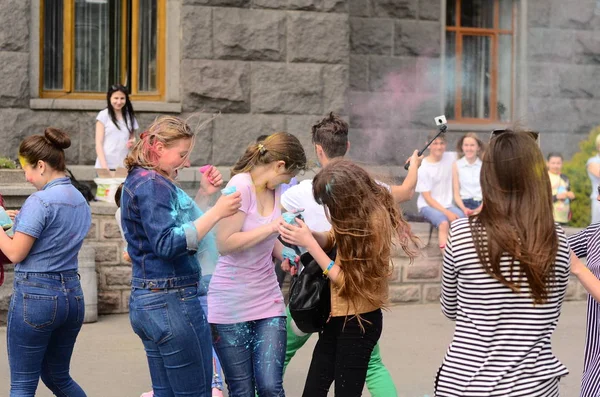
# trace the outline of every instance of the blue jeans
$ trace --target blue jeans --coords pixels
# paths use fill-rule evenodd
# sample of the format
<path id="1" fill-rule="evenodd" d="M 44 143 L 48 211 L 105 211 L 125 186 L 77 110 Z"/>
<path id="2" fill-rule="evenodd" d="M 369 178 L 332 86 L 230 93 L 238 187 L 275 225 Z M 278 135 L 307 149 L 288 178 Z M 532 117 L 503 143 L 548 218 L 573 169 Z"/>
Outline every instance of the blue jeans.
<path id="1" fill-rule="evenodd" d="M 40 376 L 45 385 L 57 396 L 66 397 L 85 397 L 86 395 L 79 385 L 70 377 L 69 370 L 71 358 L 75 342 L 83 322 L 85 308 L 83 294 L 77 272 L 73 270 L 60 273 L 35 273 L 15 272 L 14 289 L 10 304 L 7 329 L 7 343 L 11 380 L 10 397 L 27 397 L 35 395 Z"/>
<path id="2" fill-rule="evenodd" d="M 286 397 L 283 388 L 283 369 L 286 347 L 286 317 L 273 317 L 258 320 L 231 324 L 211 324 L 214 346 L 221 361 L 230 397 L 255 397 L 255 387 L 259 397 Z"/>
<path id="3" fill-rule="evenodd" d="M 441 212 L 431 207 L 427 206 L 422 208 L 421 208 L 420 212 L 422 216 L 423 216 L 433 225 L 437 228 L 440 224 L 444 222 L 448 222 L 448 218 Z M 446 209 L 454 213 L 460 218 L 464 218 L 465 214 L 456 206 L 453 206 L 446 208 Z"/>
<path id="4" fill-rule="evenodd" d="M 223 381 L 221 376 L 222 370 L 220 362 L 216 353 L 213 348 L 212 366 L 213 370 L 212 387 L 217 388 L 221 390 L 223 389 Z M 201 304 L 204 312 L 207 317 L 208 311 L 207 294 L 203 294 L 198 297 Z M 212 275 L 206 275 L 202 277 L 201 282 L 205 285 L 207 290 Z"/>
<path id="5" fill-rule="evenodd" d="M 129 306 L 130 310 L 130 320 L 133 330 L 141 339 L 146 352 L 155 397 L 211 397 L 212 351 L 209 327 L 198 298 L 198 286 L 189 286 L 180 288 L 153 290 L 132 288 Z"/>

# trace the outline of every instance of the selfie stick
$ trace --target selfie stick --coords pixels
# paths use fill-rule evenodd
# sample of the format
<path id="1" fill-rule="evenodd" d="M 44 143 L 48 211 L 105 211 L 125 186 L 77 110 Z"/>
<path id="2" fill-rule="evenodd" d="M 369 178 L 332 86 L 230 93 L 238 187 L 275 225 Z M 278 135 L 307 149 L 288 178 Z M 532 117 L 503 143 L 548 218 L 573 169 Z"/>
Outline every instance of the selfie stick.
<path id="1" fill-rule="evenodd" d="M 423 155 L 423 154 L 432 143 L 441 135 L 446 132 L 447 128 L 446 121 L 446 119 L 444 115 L 435 118 L 435 121 L 439 128 L 439 130 L 437 134 L 427 143 L 423 149 L 418 152 L 419 157 Z M 404 166 L 404 170 L 408 170 L 410 166 L 410 159 Z"/>

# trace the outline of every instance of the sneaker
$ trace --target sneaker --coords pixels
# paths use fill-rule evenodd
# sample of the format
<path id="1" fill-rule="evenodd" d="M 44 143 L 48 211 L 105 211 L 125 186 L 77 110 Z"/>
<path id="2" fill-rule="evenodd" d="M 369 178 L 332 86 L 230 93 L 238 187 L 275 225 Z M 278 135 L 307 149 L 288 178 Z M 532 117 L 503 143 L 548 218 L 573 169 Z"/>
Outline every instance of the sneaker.
<path id="1" fill-rule="evenodd" d="M 146 392 L 140 395 L 142 396 L 139 397 L 152 397 L 154 396 L 153 391 L 148 391 L 150 392 Z"/>
<path id="2" fill-rule="evenodd" d="M 212 397 L 223 397 L 223 393 L 220 389 L 216 388 L 212 388 Z"/>

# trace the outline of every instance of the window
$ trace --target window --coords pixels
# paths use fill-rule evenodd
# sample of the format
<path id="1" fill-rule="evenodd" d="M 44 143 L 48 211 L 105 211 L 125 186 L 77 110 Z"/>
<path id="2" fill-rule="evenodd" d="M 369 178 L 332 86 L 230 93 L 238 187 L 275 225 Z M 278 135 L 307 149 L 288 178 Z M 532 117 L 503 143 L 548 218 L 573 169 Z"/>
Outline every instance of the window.
<path id="1" fill-rule="evenodd" d="M 510 0 L 447 0 L 446 6 L 445 59 L 445 114 L 450 119 L 461 122 L 510 122 L 513 117 L 515 58 L 515 39 L 516 1 Z"/>
<path id="2" fill-rule="evenodd" d="M 120 83 L 128 86 L 134 100 L 160 100 L 164 98 L 165 20 L 165 0 L 41 0 L 40 19 L 40 97 L 47 98 L 102 99 L 111 84 Z"/>

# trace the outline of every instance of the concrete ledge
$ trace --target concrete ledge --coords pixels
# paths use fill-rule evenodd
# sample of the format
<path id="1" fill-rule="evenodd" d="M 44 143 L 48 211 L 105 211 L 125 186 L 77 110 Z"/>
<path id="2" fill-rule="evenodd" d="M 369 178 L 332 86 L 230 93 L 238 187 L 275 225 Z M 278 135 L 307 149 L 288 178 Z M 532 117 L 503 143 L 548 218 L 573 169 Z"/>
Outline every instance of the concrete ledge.
<path id="1" fill-rule="evenodd" d="M 85 100 L 65 99 L 37 98 L 31 98 L 29 104 L 31 109 L 42 110 L 71 110 L 94 111 L 98 111 L 106 107 L 106 100 L 83 99 Z M 176 113 L 182 113 L 182 104 L 179 102 L 168 102 L 146 101 L 136 100 L 135 107 L 136 112 Z"/>

